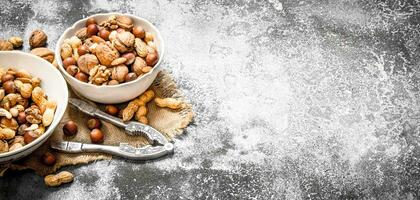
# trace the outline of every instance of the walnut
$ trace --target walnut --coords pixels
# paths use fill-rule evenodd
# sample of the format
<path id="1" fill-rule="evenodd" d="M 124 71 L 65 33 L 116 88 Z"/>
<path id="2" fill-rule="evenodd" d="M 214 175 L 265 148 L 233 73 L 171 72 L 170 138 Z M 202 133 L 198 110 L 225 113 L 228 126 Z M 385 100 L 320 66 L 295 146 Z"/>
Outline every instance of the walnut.
<path id="1" fill-rule="evenodd" d="M 40 124 L 42 121 L 42 117 L 40 109 L 36 106 L 31 106 L 25 110 L 26 118 L 27 122 L 31 123 L 32 124 Z"/>
<path id="2" fill-rule="evenodd" d="M 118 29 L 117 20 L 116 22 L 117 16 L 115 15 L 111 15 L 108 19 L 100 23 L 99 26 L 102 27 L 112 30 L 114 30 Z"/>
<path id="3" fill-rule="evenodd" d="M 121 15 L 116 17 L 116 22 L 119 27 L 125 29 L 127 31 L 131 31 L 131 29 L 132 29 L 134 25 L 133 26 L 133 22 L 131 18 L 123 15 Z"/>
<path id="4" fill-rule="evenodd" d="M 120 53 L 124 53 L 133 49 L 134 45 L 135 38 L 133 34 L 129 32 L 121 32 L 116 35 L 116 39 L 114 41 L 114 46 Z"/>
<path id="5" fill-rule="evenodd" d="M 117 80 L 119 83 L 124 82 L 125 78 L 125 77 L 129 72 L 129 70 L 127 66 L 123 65 L 119 65 L 113 68 L 111 73 L 112 73 L 111 77 L 113 80 Z"/>
<path id="6" fill-rule="evenodd" d="M 8 51 L 13 50 L 13 44 L 8 41 L 4 40 L 1 40 L 0 38 L 0 51 Z"/>
<path id="7" fill-rule="evenodd" d="M 29 43 L 31 47 L 31 48 L 42 47 L 46 45 L 47 40 L 47 36 L 42 30 L 38 29 L 33 31 L 29 39 Z"/>
<path id="8" fill-rule="evenodd" d="M 51 63 L 54 61 L 54 52 L 48 49 L 49 48 L 42 47 L 38 47 L 40 48 L 36 48 L 32 49 L 30 53 L 40 57 L 46 60 Z"/>
<path id="9" fill-rule="evenodd" d="M 90 70 L 95 66 L 99 64 L 99 62 L 96 56 L 91 54 L 87 54 L 80 56 L 78 60 L 77 59 L 77 64 L 81 71 L 85 73 L 89 73 Z"/>
<path id="10" fill-rule="evenodd" d="M 23 42 L 22 38 L 20 37 L 12 37 L 8 39 L 10 40 L 9 41 L 13 46 L 14 48 L 18 48 L 22 46 Z"/>
<path id="11" fill-rule="evenodd" d="M 110 45 L 102 43 L 96 46 L 95 51 L 97 57 L 102 65 L 109 66 L 111 65 L 112 61 L 118 58 L 119 56 L 119 52 L 110 47 Z"/>
<path id="12" fill-rule="evenodd" d="M 97 85 L 101 85 L 107 82 L 108 81 L 111 74 L 111 72 L 106 66 L 100 65 L 98 65 L 96 66 L 90 70 L 89 75 L 90 75 L 89 80 L 89 82 Z"/>

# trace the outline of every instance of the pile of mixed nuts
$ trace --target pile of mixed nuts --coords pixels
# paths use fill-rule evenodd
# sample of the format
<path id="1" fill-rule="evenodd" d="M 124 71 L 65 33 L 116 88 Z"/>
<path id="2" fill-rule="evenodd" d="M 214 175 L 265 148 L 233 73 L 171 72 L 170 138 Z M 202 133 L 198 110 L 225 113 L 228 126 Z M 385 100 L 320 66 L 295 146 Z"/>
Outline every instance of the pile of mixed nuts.
<path id="1" fill-rule="evenodd" d="M 134 26 L 132 19 L 130 17 L 122 15 L 112 15 L 106 20 L 98 23 L 92 18 L 88 19 L 85 27 L 77 31 L 74 36 L 65 40 L 61 47 L 61 57 L 66 71 L 72 76 L 81 81 L 97 85 L 115 85 L 126 82 L 132 81 L 149 72 L 158 61 L 158 54 L 154 41 L 154 37 L 151 33 L 147 32 L 140 26 Z"/>
<path id="2" fill-rule="evenodd" d="M 0 68 L 1 85 L 0 90 L 0 114 L 1 118 L 0 123 L 0 153 L 11 151 L 23 147 L 42 135 L 48 126 L 52 123 L 57 105 L 55 101 L 49 100 L 40 86 L 40 79 L 36 77 L 32 77 L 27 71 L 23 70 L 16 71 L 12 69 L 5 70 Z"/>

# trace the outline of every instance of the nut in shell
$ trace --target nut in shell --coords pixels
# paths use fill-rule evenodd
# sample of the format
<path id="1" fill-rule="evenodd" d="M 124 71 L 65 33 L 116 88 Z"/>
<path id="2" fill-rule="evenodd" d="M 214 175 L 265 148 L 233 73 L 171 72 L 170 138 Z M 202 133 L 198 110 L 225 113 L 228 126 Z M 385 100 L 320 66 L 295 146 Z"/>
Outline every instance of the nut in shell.
<path id="1" fill-rule="evenodd" d="M 98 59 L 101 64 L 106 66 L 110 66 L 113 60 L 117 59 L 119 57 L 119 53 L 106 44 L 103 43 L 96 45 L 95 52 Z"/>
<path id="2" fill-rule="evenodd" d="M 116 35 L 116 39 L 114 42 L 114 46 L 120 53 L 124 53 L 133 49 L 135 38 L 133 34 L 129 32 L 121 32 Z"/>
<path id="3" fill-rule="evenodd" d="M 54 52 L 48 49 L 49 48 L 42 47 L 38 47 L 40 48 L 36 48 L 32 49 L 30 53 L 42 58 L 46 60 L 51 63 L 54 61 Z"/>
<path id="4" fill-rule="evenodd" d="M 23 39 L 20 37 L 12 37 L 8 39 L 10 40 L 9 41 L 13 46 L 14 48 L 18 48 L 22 46 L 23 44 Z"/>
<path id="5" fill-rule="evenodd" d="M 136 73 L 139 77 L 142 73 L 143 74 L 142 68 L 146 67 L 147 65 L 145 60 L 139 57 L 137 57 L 136 56 L 135 61 L 132 66 L 132 68 L 131 66 L 133 72 Z"/>
<path id="6" fill-rule="evenodd" d="M 123 15 L 120 15 L 116 17 L 116 22 L 119 27 L 124 29 L 128 31 L 132 31 L 130 30 L 132 29 L 134 25 L 133 26 L 133 22 L 131 18 Z"/>
<path id="7" fill-rule="evenodd" d="M 64 61 L 64 59 L 72 56 L 73 51 L 71 45 L 67 43 L 63 43 L 61 47 L 61 52 L 60 50 L 61 57 Z"/>
<path id="8" fill-rule="evenodd" d="M 46 45 L 47 40 L 47 36 L 42 30 L 38 29 L 33 31 L 29 39 L 29 43 L 31 47 L 31 48 L 42 47 Z"/>
<path id="9" fill-rule="evenodd" d="M 120 65 L 115 67 L 112 69 L 112 75 L 111 75 L 113 80 L 116 80 L 121 83 L 122 82 L 126 81 L 125 80 L 126 75 L 129 73 L 128 67 L 124 65 Z"/>
<path id="10" fill-rule="evenodd" d="M 135 41 L 135 48 L 136 52 L 140 57 L 145 58 L 147 56 L 148 52 L 147 48 L 147 44 L 140 39 L 138 38 L 136 38 Z"/>
<path id="11" fill-rule="evenodd" d="M 91 54 L 86 54 L 81 56 L 80 56 L 78 60 L 77 59 L 77 64 L 80 70 L 85 73 L 89 73 L 90 70 L 95 66 L 99 64 L 97 57 Z"/>
<path id="12" fill-rule="evenodd" d="M 88 38 L 87 28 L 85 27 L 79 30 L 75 33 L 76 36 L 83 41 Z"/>
<path id="13" fill-rule="evenodd" d="M 1 40 L 0 38 L 0 51 L 8 51 L 13 50 L 13 44 L 10 42 L 5 40 Z"/>

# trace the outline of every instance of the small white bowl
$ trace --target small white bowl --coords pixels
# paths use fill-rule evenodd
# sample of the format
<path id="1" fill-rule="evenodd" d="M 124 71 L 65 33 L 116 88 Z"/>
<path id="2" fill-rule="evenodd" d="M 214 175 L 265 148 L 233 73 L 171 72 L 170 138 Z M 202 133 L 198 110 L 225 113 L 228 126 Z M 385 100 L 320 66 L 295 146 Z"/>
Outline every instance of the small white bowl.
<path id="1" fill-rule="evenodd" d="M 56 46 L 55 55 L 60 70 L 64 77 L 73 89 L 79 94 L 93 101 L 106 104 L 112 104 L 126 102 L 138 96 L 146 90 L 152 83 L 161 69 L 160 65 L 164 56 L 164 47 L 163 40 L 157 28 L 148 21 L 142 18 L 128 14 L 114 13 L 106 13 L 104 14 L 99 14 L 93 15 L 78 21 L 64 32 L 59 39 Z M 98 23 L 107 19 L 112 15 L 125 15 L 129 17 L 133 20 L 135 26 L 141 25 L 146 31 L 151 33 L 154 37 L 154 43 L 156 44 L 159 60 L 150 72 L 133 81 L 116 85 L 99 86 L 82 82 L 71 76 L 65 71 L 60 54 L 61 46 L 65 39 L 69 38 L 75 35 L 75 32 L 84 27 L 88 18 L 94 18 Z"/>
<path id="2" fill-rule="evenodd" d="M 28 155 L 44 143 L 53 132 L 64 115 L 68 102 L 68 89 L 65 81 L 58 70 L 51 64 L 45 60 L 31 54 L 17 51 L 0 51 L 0 67 L 7 69 L 12 68 L 17 70 L 22 69 L 27 70 L 32 76 L 41 78 L 41 87 L 45 92 L 49 100 L 53 100 L 57 102 L 57 107 L 52 124 L 47 129 L 44 134 L 32 142 L 14 151 L 4 153 L 0 153 L 0 163 L 10 162 L 21 158 Z"/>

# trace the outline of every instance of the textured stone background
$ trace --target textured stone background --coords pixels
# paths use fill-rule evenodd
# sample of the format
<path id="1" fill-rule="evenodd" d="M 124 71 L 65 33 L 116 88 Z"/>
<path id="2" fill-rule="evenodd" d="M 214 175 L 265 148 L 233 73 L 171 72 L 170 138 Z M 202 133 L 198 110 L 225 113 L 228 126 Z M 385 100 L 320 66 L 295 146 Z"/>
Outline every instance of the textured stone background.
<path id="1" fill-rule="evenodd" d="M 165 39 L 167 50 L 164 67 L 170 70 L 192 103 L 197 114 L 196 120 L 187 130 L 186 135 L 178 138 L 175 143 L 177 151 L 173 157 L 150 163 L 136 163 L 120 160 L 102 161 L 87 165 L 65 168 L 77 174 L 74 183 L 57 188 L 45 188 L 42 178 L 29 172 L 12 174 L 0 179 L 0 199 L 24 198 L 79 199 L 330 199 L 370 198 L 375 199 L 420 199 L 420 91 L 420 58 L 420 1 L 396 0 L 324 1 L 306 0 L 233 1 L 229 0 L 137 1 L 21 1 L 1 1 L 0 18 L 0 38 L 16 35 L 27 37 L 34 28 L 43 28 L 49 35 L 49 47 L 54 48 L 59 35 L 75 21 L 90 14 L 112 11 L 131 13 L 149 19 L 160 29 Z"/>

